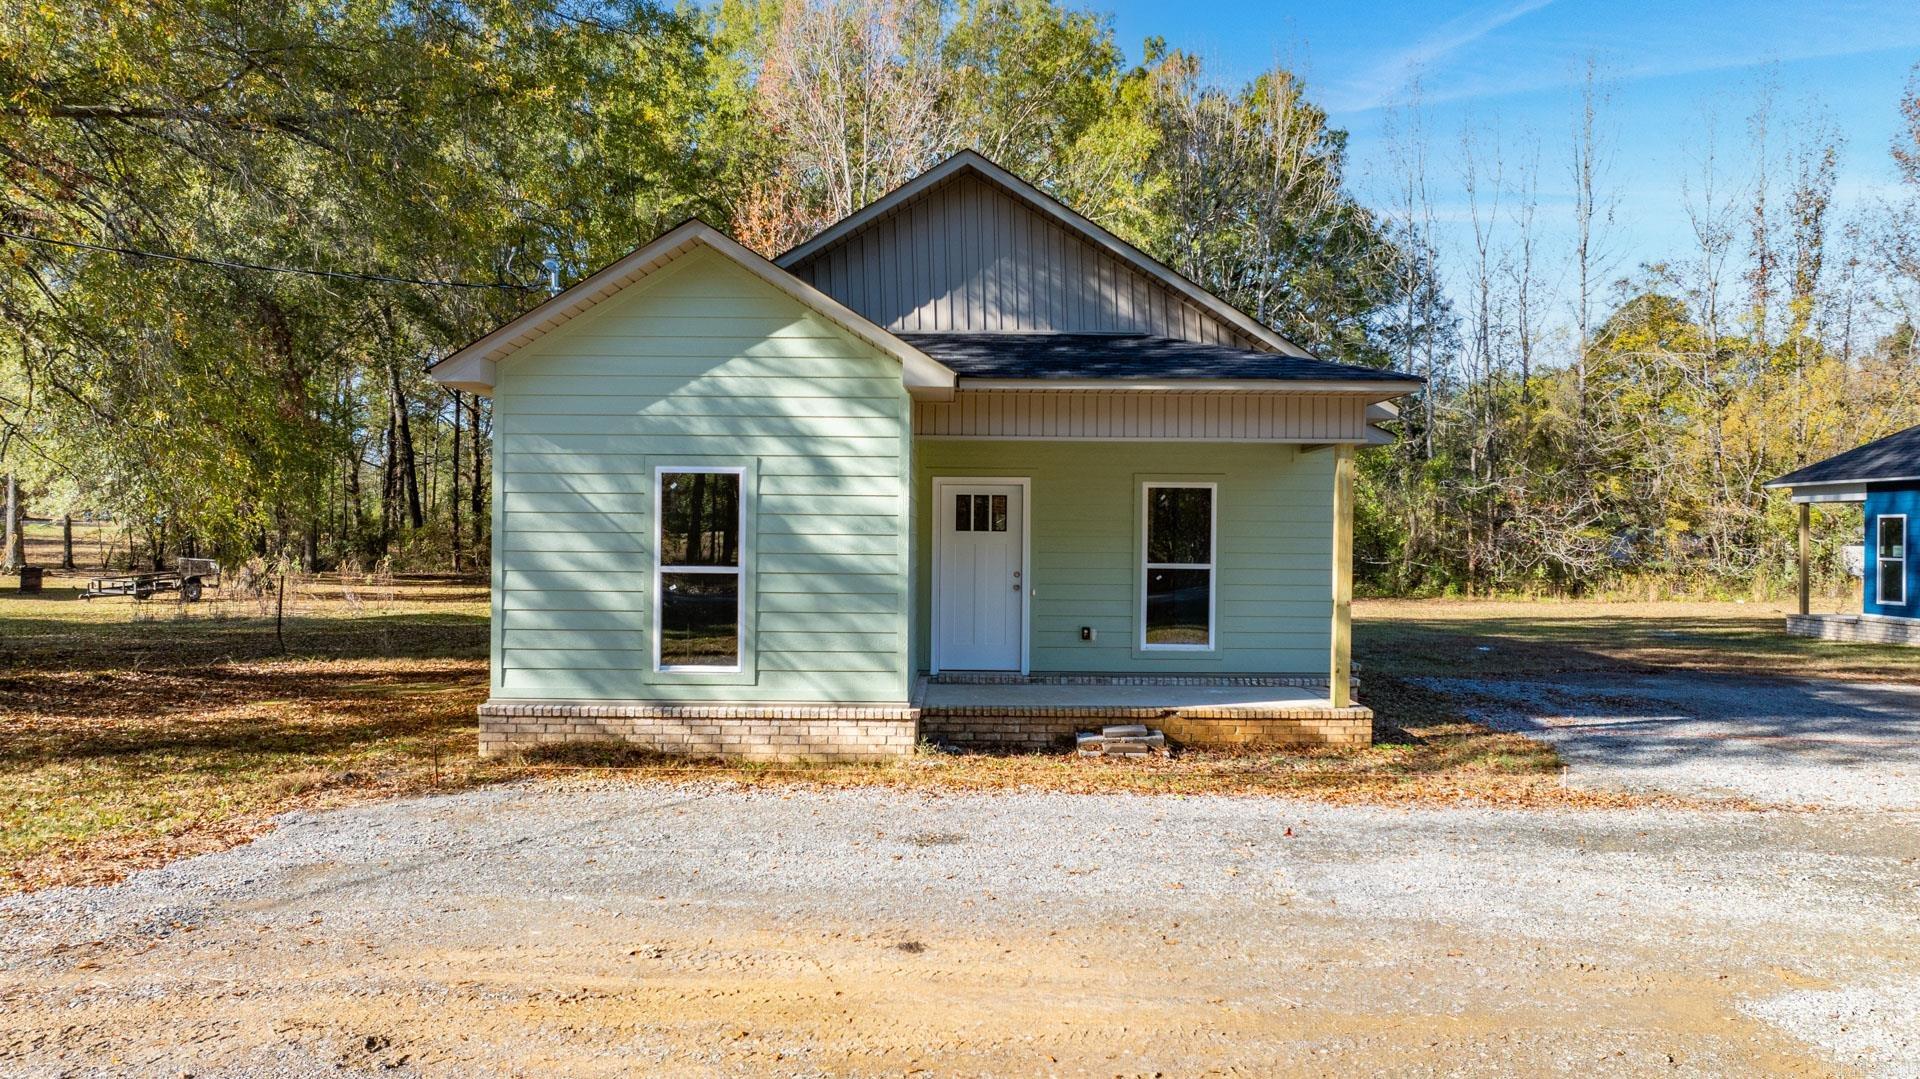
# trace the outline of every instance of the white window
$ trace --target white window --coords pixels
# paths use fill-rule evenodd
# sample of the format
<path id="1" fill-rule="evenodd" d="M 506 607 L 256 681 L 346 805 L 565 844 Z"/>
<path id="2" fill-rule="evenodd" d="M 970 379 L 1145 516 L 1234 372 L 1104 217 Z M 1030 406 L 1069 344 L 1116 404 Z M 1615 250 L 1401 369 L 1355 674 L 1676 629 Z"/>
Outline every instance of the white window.
<path id="1" fill-rule="evenodd" d="M 1877 603 L 1889 605 L 1903 605 L 1907 604 L 1906 585 L 1906 515 L 1881 515 L 1877 517 L 1876 530 L 1877 582 L 1876 597 Z"/>
<path id="2" fill-rule="evenodd" d="M 662 466 L 655 469 L 655 541 L 654 545 L 655 665 L 658 671 L 738 672 L 741 668 L 741 629 L 743 622 L 742 547 L 744 528 L 743 469 L 694 466 Z"/>
<path id="3" fill-rule="evenodd" d="M 1146 483 L 1143 494 L 1143 572 L 1141 594 L 1141 648 L 1156 650 L 1210 650 L 1214 647 L 1216 484 Z"/>

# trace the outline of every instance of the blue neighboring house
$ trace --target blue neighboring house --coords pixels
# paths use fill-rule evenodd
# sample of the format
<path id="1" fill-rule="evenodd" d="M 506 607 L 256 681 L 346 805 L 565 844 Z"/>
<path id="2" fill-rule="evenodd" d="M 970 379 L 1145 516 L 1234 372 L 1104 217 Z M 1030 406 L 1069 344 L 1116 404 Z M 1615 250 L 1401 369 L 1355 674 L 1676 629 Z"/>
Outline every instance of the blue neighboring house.
<path id="1" fill-rule="evenodd" d="M 1831 639 L 1920 644 L 1920 558 L 1916 558 L 1910 536 L 1920 525 L 1920 426 L 1915 426 L 1800 469 L 1765 484 L 1768 489 L 1787 489 L 1800 511 L 1799 614 L 1788 618 L 1788 632 Z M 1813 503 L 1857 503 L 1863 506 L 1864 591 L 1861 615 L 1811 615 L 1808 610 L 1809 509 Z"/>

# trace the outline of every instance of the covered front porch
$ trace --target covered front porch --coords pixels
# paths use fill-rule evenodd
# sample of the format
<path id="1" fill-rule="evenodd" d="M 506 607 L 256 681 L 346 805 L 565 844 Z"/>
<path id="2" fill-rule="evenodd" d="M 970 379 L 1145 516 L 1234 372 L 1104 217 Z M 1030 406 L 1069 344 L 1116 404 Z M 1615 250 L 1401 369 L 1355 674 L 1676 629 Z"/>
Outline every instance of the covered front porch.
<path id="1" fill-rule="evenodd" d="M 1798 512 L 1797 566 L 1798 584 L 1797 612 L 1786 619 L 1789 634 L 1833 640 L 1920 646 L 1920 560 L 1910 539 L 1910 527 L 1920 515 L 1920 426 L 1915 426 L 1802 468 L 1763 484 L 1766 489 L 1787 491 Z M 1816 614 L 1811 611 L 1812 563 L 1812 509 L 1837 505 L 1858 505 L 1861 510 L 1861 609 L 1859 614 Z"/>
<path id="2" fill-rule="evenodd" d="M 1391 440 L 1379 425 L 1396 417 L 1390 400 L 1419 384 L 1402 375 L 1204 346 L 1110 337 L 1032 341 L 923 341 L 962 375 L 950 400 L 917 400 L 913 407 L 911 565 L 915 581 L 909 652 L 922 739 L 1035 746 L 1068 742 L 1076 732 L 1107 725 L 1148 724 L 1176 742 L 1367 744 L 1373 715 L 1353 700 L 1350 619 L 1356 450 Z M 1101 378 L 1066 377 L 1092 363 Z"/>
<path id="3" fill-rule="evenodd" d="M 1056 674 L 994 676 L 949 674 L 920 678 L 915 694 L 922 741 L 1037 748 L 1070 744 L 1075 733 L 1111 724 L 1140 723 L 1161 731 L 1176 744 L 1305 744 L 1366 745 L 1371 741 L 1373 712 L 1353 702 L 1334 704 L 1325 678 L 1281 675 L 1216 676 Z"/>

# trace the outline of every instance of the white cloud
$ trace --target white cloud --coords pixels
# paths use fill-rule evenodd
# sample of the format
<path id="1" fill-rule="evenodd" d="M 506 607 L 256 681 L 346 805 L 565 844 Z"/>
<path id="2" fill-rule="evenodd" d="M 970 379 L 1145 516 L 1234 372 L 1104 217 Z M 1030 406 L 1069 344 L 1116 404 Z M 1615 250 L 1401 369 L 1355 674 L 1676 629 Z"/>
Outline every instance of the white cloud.
<path id="1" fill-rule="evenodd" d="M 1521 0 L 1500 8 L 1470 12 L 1449 20 L 1410 46 L 1390 54 L 1334 90 L 1332 108 L 1342 111 L 1369 109 L 1384 106 L 1416 77 L 1439 61 L 1524 16 L 1548 6 L 1555 0 Z"/>

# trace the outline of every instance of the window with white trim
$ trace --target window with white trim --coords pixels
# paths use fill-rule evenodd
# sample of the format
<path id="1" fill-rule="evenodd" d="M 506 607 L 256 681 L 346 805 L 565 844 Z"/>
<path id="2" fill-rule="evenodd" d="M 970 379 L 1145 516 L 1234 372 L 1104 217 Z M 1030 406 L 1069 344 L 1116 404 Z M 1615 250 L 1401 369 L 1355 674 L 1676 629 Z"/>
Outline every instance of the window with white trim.
<path id="1" fill-rule="evenodd" d="M 1207 650 L 1214 646 L 1216 484 L 1146 483 L 1143 494 L 1143 573 L 1140 647 L 1144 649 Z"/>
<path id="2" fill-rule="evenodd" d="M 744 528 L 743 469 L 663 465 L 655 470 L 655 658 L 658 671 L 739 671 L 741 666 L 741 629 L 743 622 L 742 543 Z"/>
<path id="3" fill-rule="evenodd" d="M 1888 605 L 1903 605 L 1907 604 L 1906 585 L 1906 571 L 1907 519 L 1905 515 L 1879 515 L 1876 524 L 1876 548 L 1877 574 L 1876 602 Z"/>

